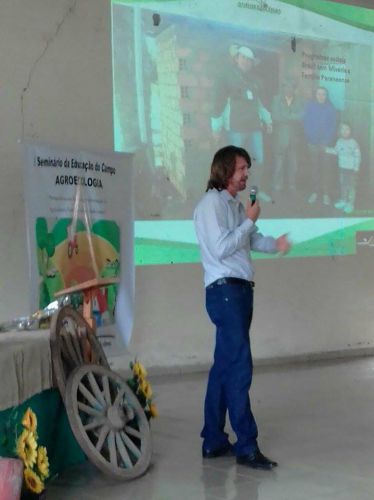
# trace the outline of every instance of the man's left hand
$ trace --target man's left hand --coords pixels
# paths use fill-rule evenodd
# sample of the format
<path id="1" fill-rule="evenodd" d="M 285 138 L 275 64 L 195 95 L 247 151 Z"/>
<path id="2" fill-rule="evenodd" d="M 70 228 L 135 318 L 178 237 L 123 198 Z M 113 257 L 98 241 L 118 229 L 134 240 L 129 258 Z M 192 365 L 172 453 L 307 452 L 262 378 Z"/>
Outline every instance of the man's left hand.
<path id="1" fill-rule="evenodd" d="M 288 253 L 291 247 L 291 244 L 287 236 L 287 234 L 285 234 L 276 239 L 276 243 L 278 252 L 284 254 Z"/>

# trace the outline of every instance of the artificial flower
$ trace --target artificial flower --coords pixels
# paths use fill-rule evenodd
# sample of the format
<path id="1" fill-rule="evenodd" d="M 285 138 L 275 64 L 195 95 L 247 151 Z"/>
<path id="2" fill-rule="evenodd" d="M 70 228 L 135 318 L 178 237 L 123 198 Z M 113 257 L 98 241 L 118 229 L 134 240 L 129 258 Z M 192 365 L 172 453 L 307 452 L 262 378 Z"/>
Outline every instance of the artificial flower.
<path id="1" fill-rule="evenodd" d="M 32 470 L 28 468 L 26 468 L 24 472 L 24 477 L 26 485 L 26 487 L 34 493 L 38 494 L 42 492 L 44 488 L 44 483 L 36 473 Z"/>
<path id="2" fill-rule="evenodd" d="M 146 415 L 147 419 L 149 420 L 154 417 L 158 416 L 158 411 L 156 405 L 153 404 L 152 401 L 153 392 L 150 383 L 146 380 L 147 372 L 144 366 L 138 361 L 133 361 L 135 362 L 130 362 L 130 368 L 132 371 L 132 377 L 126 381 L 132 391 L 133 391 Z"/>
<path id="3" fill-rule="evenodd" d="M 30 409 L 32 408 L 28 408 L 24 415 L 23 419 L 22 420 L 22 425 L 27 429 L 33 433 L 35 433 L 37 426 L 37 419 L 36 414 Z"/>
<path id="4" fill-rule="evenodd" d="M 153 392 L 150 383 L 146 380 L 142 379 L 139 385 L 139 388 L 141 392 L 142 392 L 146 399 L 151 399 Z"/>
<path id="5" fill-rule="evenodd" d="M 46 448 L 42 446 L 40 446 L 37 451 L 37 464 L 38 470 L 40 473 L 44 478 L 48 477 L 49 473 L 49 462 Z"/>
<path id="6" fill-rule="evenodd" d="M 35 464 L 37 456 L 37 443 L 34 435 L 30 430 L 24 429 L 19 438 L 17 442 L 17 448 L 16 446 L 18 456 L 22 459 L 26 467 L 31 467 Z"/>
<path id="7" fill-rule="evenodd" d="M 133 369 L 133 374 L 137 377 L 141 379 L 145 379 L 143 378 L 147 377 L 147 372 L 143 365 L 138 361 L 136 361 L 133 366 L 132 371 Z"/>
<path id="8" fill-rule="evenodd" d="M 150 403 L 149 405 L 149 409 L 150 417 L 153 418 L 155 418 L 159 416 L 157 407 L 154 403 Z"/>

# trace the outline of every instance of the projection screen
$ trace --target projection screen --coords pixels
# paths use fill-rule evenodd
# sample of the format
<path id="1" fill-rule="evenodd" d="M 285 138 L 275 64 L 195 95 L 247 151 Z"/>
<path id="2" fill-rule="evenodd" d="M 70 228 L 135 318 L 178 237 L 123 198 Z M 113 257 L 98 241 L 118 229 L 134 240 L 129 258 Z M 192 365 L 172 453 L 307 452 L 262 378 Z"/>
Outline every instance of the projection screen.
<path id="1" fill-rule="evenodd" d="M 133 153 L 135 185 L 135 253 L 137 265 L 164 264 L 198 262 L 199 254 L 192 222 L 193 209 L 205 190 L 213 154 L 220 147 L 230 144 L 246 147 L 252 158 L 249 184 L 257 184 L 262 209 L 259 227 L 264 234 L 278 235 L 288 232 L 294 246 L 287 258 L 344 255 L 353 255 L 365 248 L 374 247 L 374 182 L 373 85 L 374 79 L 373 10 L 335 3 L 333 10 L 323 6 L 332 3 L 319 1 L 233 0 L 112 1 L 113 113 L 115 151 Z M 253 254 L 254 258 L 278 258 L 273 255 Z"/>

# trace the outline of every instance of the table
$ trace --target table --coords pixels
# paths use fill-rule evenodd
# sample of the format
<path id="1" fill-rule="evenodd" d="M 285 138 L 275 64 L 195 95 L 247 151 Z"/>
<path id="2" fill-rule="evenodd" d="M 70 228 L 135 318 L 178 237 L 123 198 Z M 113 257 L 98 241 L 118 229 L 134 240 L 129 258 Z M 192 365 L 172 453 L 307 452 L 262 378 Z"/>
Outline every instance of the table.
<path id="1" fill-rule="evenodd" d="M 86 457 L 73 436 L 62 399 L 57 389 L 53 387 L 52 371 L 49 334 L 49 330 L 39 330 L 35 331 L 28 331 L 0 333 L 0 437 L 5 436 L 8 431 L 7 427 L 13 418 L 21 418 L 29 406 L 36 413 L 38 421 L 38 444 L 47 447 L 50 464 L 50 479 L 67 467 L 85 461 Z M 4 444 L 0 440 L 0 456 L 5 453 Z"/>
<path id="2" fill-rule="evenodd" d="M 50 334 L 49 330 L 38 330 L 34 331 L 13 331 L 0 333 L 0 411 L 20 404 L 27 399 L 44 390 L 49 389 L 53 386 L 50 344 Z"/>

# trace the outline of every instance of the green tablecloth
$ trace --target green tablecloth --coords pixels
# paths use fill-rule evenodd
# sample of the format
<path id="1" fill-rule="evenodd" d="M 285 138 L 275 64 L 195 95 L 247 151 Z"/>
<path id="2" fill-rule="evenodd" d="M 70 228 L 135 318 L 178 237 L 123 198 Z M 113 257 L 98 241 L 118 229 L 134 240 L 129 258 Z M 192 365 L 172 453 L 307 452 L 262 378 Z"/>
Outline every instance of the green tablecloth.
<path id="1" fill-rule="evenodd" d="M 50 464 L 50 479 L 60 472 L 68 467 L 85 461 L 86 457 L 79 446 L 71 430 L 64 405 L 60 395 L 57 389 L 49 389 L 35 395 L 18 406 L 4 410 L 0 412 L 0 456 L 6 456 L 6 451 L 4 448 L 3 437 L 7 431 L 7 423 L 16 413 L 20 420 L 29 406 L 34 411 L 38 420 L 37 428 L 38 438 L 38 444 L 46 447 Z"/>

